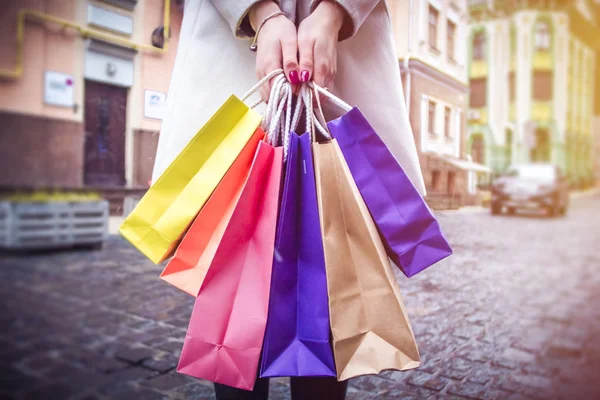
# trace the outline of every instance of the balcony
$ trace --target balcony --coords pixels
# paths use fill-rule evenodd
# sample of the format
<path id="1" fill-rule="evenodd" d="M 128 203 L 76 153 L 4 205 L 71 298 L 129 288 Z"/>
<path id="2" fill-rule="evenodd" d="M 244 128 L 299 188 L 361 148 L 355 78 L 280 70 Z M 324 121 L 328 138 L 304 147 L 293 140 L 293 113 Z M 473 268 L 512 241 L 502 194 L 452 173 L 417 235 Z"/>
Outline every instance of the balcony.
<path id="1" fill-rule="evenodd" d="M 483 60 L 475 60 L 471 62 L 470 71 L 470 78 L 479 78 L 486 77 L 488 74 L 488 66 L 487 61 Z"/>
<path id="2" fill-rule="evenodd" d="M 509 105 L 509 121 L 516 121 L 517 117 L 517 109 L 516 104 L 515 102 L 511 102 Z"/>
<path id="3" fill-rule="evenodd" d="M 487 110 L 486 106 L 481 108 L 469 109 L 467 116 L 468 116 L 468 124 L 486 125 L 488 121 Z"/>
<path id="4" fill-rule="evenodd" d="M 531 114 L 531 119 L 538 122 L 549 122 L 552 118 L 552 102 L 546 101 L 535 101 L 532 103 Z"/>
<path id="5" fill-rule="evenodd" d="M 552 53 L 548 52 L 538 52 L 533 53 L 532 65 L 533 69 L 538 70 L 553 70 L 553 60 Z"/>

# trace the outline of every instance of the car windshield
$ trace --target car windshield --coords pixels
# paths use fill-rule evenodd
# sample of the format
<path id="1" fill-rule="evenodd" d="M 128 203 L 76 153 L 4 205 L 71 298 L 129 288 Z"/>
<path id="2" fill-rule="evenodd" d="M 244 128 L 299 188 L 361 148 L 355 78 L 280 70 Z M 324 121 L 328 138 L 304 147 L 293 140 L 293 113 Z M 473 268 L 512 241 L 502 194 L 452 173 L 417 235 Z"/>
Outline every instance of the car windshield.
<path id="1" fill-rule="evenodd" d="M 543 165 L 525 165 L 512 168 L 507 172 L 507 176 L 514 177 L 519 177 L 525 179 L 531 180 L 546 181 L 553 181 L 555 177 L 555 169 L 553 166 Z"/>

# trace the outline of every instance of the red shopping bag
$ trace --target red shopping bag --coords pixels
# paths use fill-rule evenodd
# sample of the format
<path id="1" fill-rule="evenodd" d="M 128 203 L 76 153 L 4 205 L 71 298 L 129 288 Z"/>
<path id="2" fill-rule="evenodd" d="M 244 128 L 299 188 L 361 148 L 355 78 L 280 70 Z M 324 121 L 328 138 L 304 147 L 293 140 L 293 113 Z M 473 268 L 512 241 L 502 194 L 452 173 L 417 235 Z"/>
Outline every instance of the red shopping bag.
<path id="1" fill-rule="evenodd" d="M 282 164 L 282 148 L 275 148 L 264 142 L 260 141 L 251 170 L 236 207 L 226 228 L 196 299 L 177 370 L 182 373 L 250 391 L 254 386 L 264 335 L 267 317 Z"/>

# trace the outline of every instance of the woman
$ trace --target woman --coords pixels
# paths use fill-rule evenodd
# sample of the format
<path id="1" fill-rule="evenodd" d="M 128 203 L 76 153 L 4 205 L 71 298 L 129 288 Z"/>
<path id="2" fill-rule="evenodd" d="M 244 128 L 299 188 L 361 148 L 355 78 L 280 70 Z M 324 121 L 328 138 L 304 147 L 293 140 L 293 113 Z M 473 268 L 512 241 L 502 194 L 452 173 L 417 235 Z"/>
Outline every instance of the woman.
<path id="1" fill-rule="evenodd" d="M 233 92 L 239 96 L 274 69 L 283 68 L 291 84 L 298 84 L 312 80 L 347 102 L 358 106 L 395 156 L 419 192 L 424 195 L 425 189 L 402 92 L 398 63 L 394 48 L 392 29 L 385 2 L 380 0 L 186 0 L 178 50 L 167 102 L 167 111 L 160 136 L 153 176 L 155 181 L 197 131 Z M 347 385 L 330 378 L 294 378 L 291 383 L 293 399 L 344 399 Z M 217 399 L 266 399 L 268 395 L 268 380 L 258 379 L 254 391 L 250 392 L 215 384 Z M 328 119 L 336 118 L 342 112 L 325 103 L 325 114 Z M 269 84 L 261 89 L 261 96 L 266 102 L 270 89 Z M 249 47 L 257 32 L 257 52 L 252 52 Z"/>

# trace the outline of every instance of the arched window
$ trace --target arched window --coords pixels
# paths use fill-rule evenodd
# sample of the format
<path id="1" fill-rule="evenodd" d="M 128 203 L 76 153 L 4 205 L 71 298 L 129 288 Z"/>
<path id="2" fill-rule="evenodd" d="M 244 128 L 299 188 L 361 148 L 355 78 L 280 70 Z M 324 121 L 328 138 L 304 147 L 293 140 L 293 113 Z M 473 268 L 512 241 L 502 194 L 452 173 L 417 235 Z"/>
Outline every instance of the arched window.
<path id="1" fill-rule="evenodd" d="M 546 52 L 550 51 L 551 43 L 551 34 L 549 24 L 545 21 L 538 21 L 535 25 L 535 47 L 537 51 L 541 51 Z"/>
<path id="2" fill-rule="evenodd" d="M 474 34 L 473 41 L 473 60 L 485 60 L 485 43 L 486 39 L 484 31 L 479 31 Z"/>

